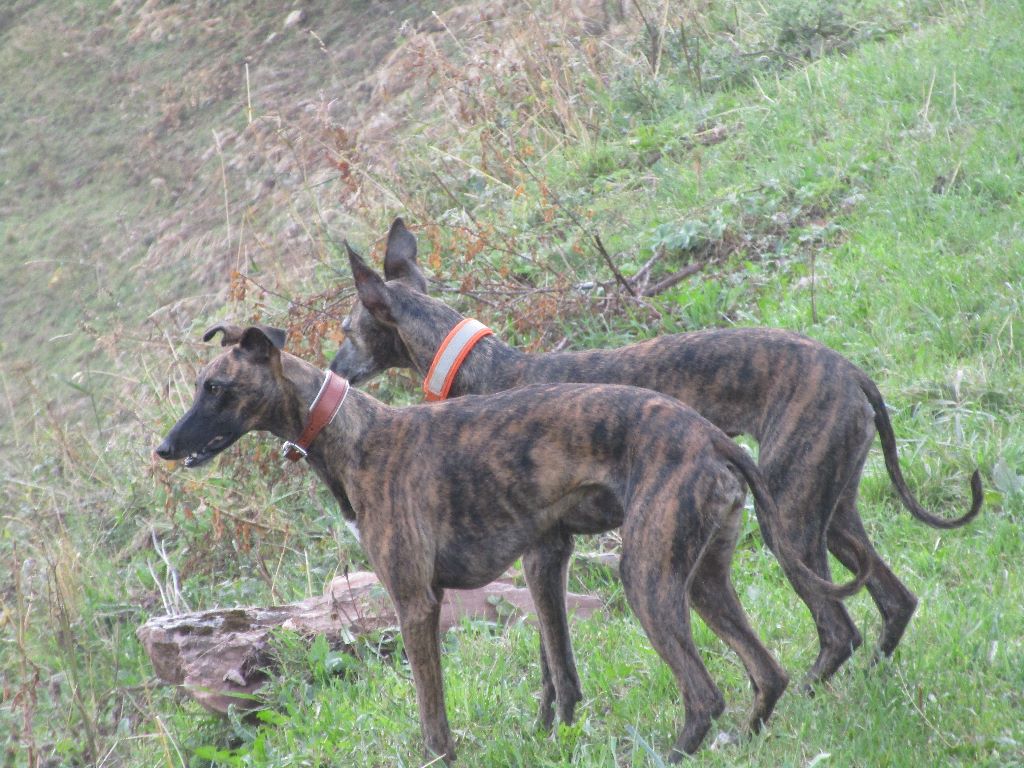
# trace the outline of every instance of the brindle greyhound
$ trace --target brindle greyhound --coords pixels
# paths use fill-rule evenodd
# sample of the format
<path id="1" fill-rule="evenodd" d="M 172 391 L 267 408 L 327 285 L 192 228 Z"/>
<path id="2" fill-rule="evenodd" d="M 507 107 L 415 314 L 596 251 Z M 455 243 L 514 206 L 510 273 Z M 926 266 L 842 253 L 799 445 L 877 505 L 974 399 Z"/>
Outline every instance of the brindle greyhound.
<path id="1" fill-rule="evenodd" d="M 565 647 L 555 636 L 565 633 L 565 562 L 573 534 L 598 532 L 622 525 L 621 575 L 624 592 L 654 646 L 674 672 L 683 697 L 686 721 L 672 753 L 678 758 L 697 749 L 712 721 L 724 710 L 724 699 L 701 661 L 691 635 L 689 604 L 739 656 L 749 675 L 755 696 L 748 726 L 756 732 L 787 685 L 787 676 L 752 631 L 728 575 L 747 481 L 762 509 L 775 510 L 757 466 L 744 450 L 690 408 L 664 395 L 631 387 L 586 385 L 537 385 L 485 397 L 468 397 L 437 405 L 392 409 L 282 350 L 285 333 L 274 328 L 215 325 L 203 339 L 222 333 L 222 344 L 231 346 L 199 371 L 194 403 L 155 451 L 164 459 L 182 459 L 189 468 L 204 464 L 250 430 L 266 430 L 285 440 L 289 458 L 305 457 L 336 498 L 346 519 L 356 522 L 367 557 L 394 601 L 415 684 L 423 734 L 430 752 L 454 759 L 454 746 L 444 707 L 438 631 L 439 608 L 444 588 L 475 588 L 498 577 L 521 554 L 547 648 Z M 569 722 L 582 695 L 572 659 L 545 658 L 547 697 L 556 696 L 560 716 Z M 791 574 L 805 589 L 851 595 L 864 579 L 839 587 L 802 568 Z M 561 581 L 554 595 L 545 585 L 552 576 Z"/>
<path id="2" fill-rule="evenodd" d="M 971 477 L 972 507 L 960 519 L 939 519 L 922 508 L 908 488 L 901 473 L 893 431 L 882 396 L 868 376 L 840 354 L 807 337 L 782 330 L 733 328 L 665 336 L 619 349 L 525 355 L 489 335 L 478 342 L 449 383 L 451 396 L 491 393 L 534 382 L 586 382 L 637 385 L 665 393 L 687 403 L 730 436 L 749 435 L 759 442 L 759 464 L 782 516 L 758 509 L 758 520 L 764 539 L 788 575 L 795 572 L 790 557 L 829 579 L 826 547 L 849 569 L 857 564 L 855 541 L 870 558 L 870 576 L 866 584 L 884 620 L 877 653 L 888 656 L 896 649 L 918 601 L 873 549 L 855 506 L 859 480 L 876 429 L 880 438 L 887 470 L 902 502 L 916 518 L 936 528 L 958 528 L 976 517 L 983 499 L 979 472 Z M 426 295 L 426 280 L 416 261 L 416 240 L 399 217 L 390 229 L 384 264 L 386 283 L 349 248 L 358 299 L 342 326 L 347 335 L 330 367 L 357 385 L 392 367 L 406 367 L 425 375 L 447 334 L 464 318 L 452 308 Z M 811 611 L 819 635 L 820 651 L 805 679 L 809 683 L 829 678 L 863 641 L 842 602 L 790 580 Z"/>

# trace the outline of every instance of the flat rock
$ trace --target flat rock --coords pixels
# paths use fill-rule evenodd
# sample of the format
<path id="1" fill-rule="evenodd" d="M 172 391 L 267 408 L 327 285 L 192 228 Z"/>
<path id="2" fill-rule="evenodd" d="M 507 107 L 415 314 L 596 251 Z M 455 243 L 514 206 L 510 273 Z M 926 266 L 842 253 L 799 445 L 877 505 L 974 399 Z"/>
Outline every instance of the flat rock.
<path id="1" fill-rule="evenodd" d="M 280 628 L 311 638 L 323 634 L 333 648 L 354 653 L 360 637 L 385 630 L 398 631 L 398 623 L 392 603 L 375 575 L 367 571 L 338 576 L 326 588 L 324 595 L 281 606 L 216 609 L 174 616 L 153 617 L 135 631 L 151 660 L 158 678 L 181 687 L 207 709 L 224 714 L 232 704 L 239 709 L 250 709 L 260 705 L 256 693 L 267 680 L 275 662 L 268 641 L 273 630 Z M 534 605 L 527 589 L 502 579 L 475 590 L 447 590 L 442 606 L 441 629 L 447 631 L 465 619 L 502 623 L 522 619 L 535 621 Z M 569 613 L 582 619 L 601 609 L 600 598 L 570 593 L 566 596 Z"/>

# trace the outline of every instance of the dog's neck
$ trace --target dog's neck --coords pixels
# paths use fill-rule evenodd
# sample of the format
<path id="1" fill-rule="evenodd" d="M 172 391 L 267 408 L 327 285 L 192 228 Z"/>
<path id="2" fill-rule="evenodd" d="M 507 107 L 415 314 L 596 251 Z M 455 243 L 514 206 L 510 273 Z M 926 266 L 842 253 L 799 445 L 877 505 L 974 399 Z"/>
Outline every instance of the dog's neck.
<path id="1" fill-rule="evenodd" d="M 347 518 L 351 510 L 346 508 L 347 500 L 343 485 L 344 468 L 359 465 L 362 448 L 373 428 L 373 424 L 390 409 L 370 396 L 351 387 L 341 407 L 331 422 L 325 426 L 308 447 L 306 460 L 326 483 L 342 505 L 343 511 Z M 324 371 L 292 355 L 281 352 L 283 382 L 276 425 L 268 431 L 284 441 L 295 441 L 301 433 L 309 416 L 310 406 L 316 398 L 324 382 Z"/>
<path id="2" fill-rule="evenodd" d="M 461 363 L 448 394 L 449 398 L 472 393 L 482 394 L 500 391 L 512 387 L 519 378 L 518 370 L 525 362 L 526 355 L 492 335 L 479 340 Z M 400 324 L 402 341 L 410 360 L 411 366 L 420 376 L 426 376 L 437 353 L 449 332 L 464 318 L 453 310 L 441 304 L 446 311 L 442 317 L 432 318 L 431 322 Z"/>
<path id="3" fill-rule="evenodd" d="M 584 352 L 552 352 L 536 354 L 525 353 L 510 346 L 495 335 L 480 339 L 461 363 L 448 394 L 449 398 L 470 394 L 490 394 L 535 382 L 588 382 L 631 383 L 628 377 L 623 377 L 612 351 L 592 350 Z M 433 327 L 434 333 L 411 339 L 403 338 L 415 369 L 422 375 L 428 370 L 448 331 L 463 318 L 453 311 L 454 319 L 448 318 Z"/>
<path id="4" fill-rule="evenodd" d="M 521 378 L 520 369 L 525 364 L 527 356 L 494 336 L 486 336 L 477 343 L 463 361 L 449 391 L 449 398 L 469 394 L 487 394 L 506 390 L 513 387 Z"/>
<path id="5" fill-rule="evenodd" d="M 617 350 L 564 351 L 541 353 L 525 353 L 510 346 L 494 334 L 480 339 L 463 360 L 448 392 L 448 397 L 452 398 L 467 394 L 489 394 L 536 382 L 552 382 L 635 383 L 628 369 L 624 369 Z M 394 321 L 410 367 L 422 377 L 426 376 L 437 353 L 451 330 L 466 318 L 457 311 L 440 301 L 412 291 L 400 295 Z"/>

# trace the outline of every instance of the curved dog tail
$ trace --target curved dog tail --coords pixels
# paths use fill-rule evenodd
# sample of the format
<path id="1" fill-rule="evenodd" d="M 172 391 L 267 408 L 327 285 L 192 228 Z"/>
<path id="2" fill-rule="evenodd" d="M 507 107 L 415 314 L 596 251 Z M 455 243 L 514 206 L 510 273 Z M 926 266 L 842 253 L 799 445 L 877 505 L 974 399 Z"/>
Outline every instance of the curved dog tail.
<path id="1" fill-rule="evenodd" d="M 971 479 L 972 505 L 968 512 L 958 518 L 950 519 L 936 516 L 923 508 L 915 498 L 908 487 L 901 472 L 894 433 L 883 398 L 877 387 L 866 374 L 857 369 L 858 383 L 873 409 L 875 415 L 874 422 L 880 439 L 887 471 L 903 504 L 914 517 L 932 527 L 940 529 L 958 528 L 972 521 L 979 513 L 983 500 L 983 492 L 979 469 L 974 470 Z"/>
<path id="2" fill-rule="evenodd" d="M 778 518 L 777 507 L 760 470 L 748 453 L 727 436 L 717 436 L 717 446 L 727 460 L 735 466 L 743 476 L 751 490 L 756 503 L 760 522 L 766 529 L 771 542 L 777 549 L 779 563 L 793 584 L 798 584 L 825 597 L 839 599 L 851 596 L 862 588 L 870 575 L 871 561 L 868 553 L 860 541 L 850 538 L 847 542 L 856 555 L 857 572 L 854 579 L 846 583 L 836 584 L 823 578 L 809 568 L 801 558 L 801 553 L 795 550 L 787 537 L 778 535 L 774 525 Z"/>

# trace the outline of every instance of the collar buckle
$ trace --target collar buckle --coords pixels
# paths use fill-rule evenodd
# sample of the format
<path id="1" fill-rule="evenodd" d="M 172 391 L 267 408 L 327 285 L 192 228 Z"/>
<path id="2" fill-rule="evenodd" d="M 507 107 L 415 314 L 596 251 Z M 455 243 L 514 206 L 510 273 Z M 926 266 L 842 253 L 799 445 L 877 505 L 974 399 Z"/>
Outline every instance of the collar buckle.
<path id="1" fill-rule="evenodd" d="M 286 441 L 282 446 L 281 453 L 283 457 L 294 462 L 304 458 L 307 456 L 307 451 L 293 441 Z"/>

